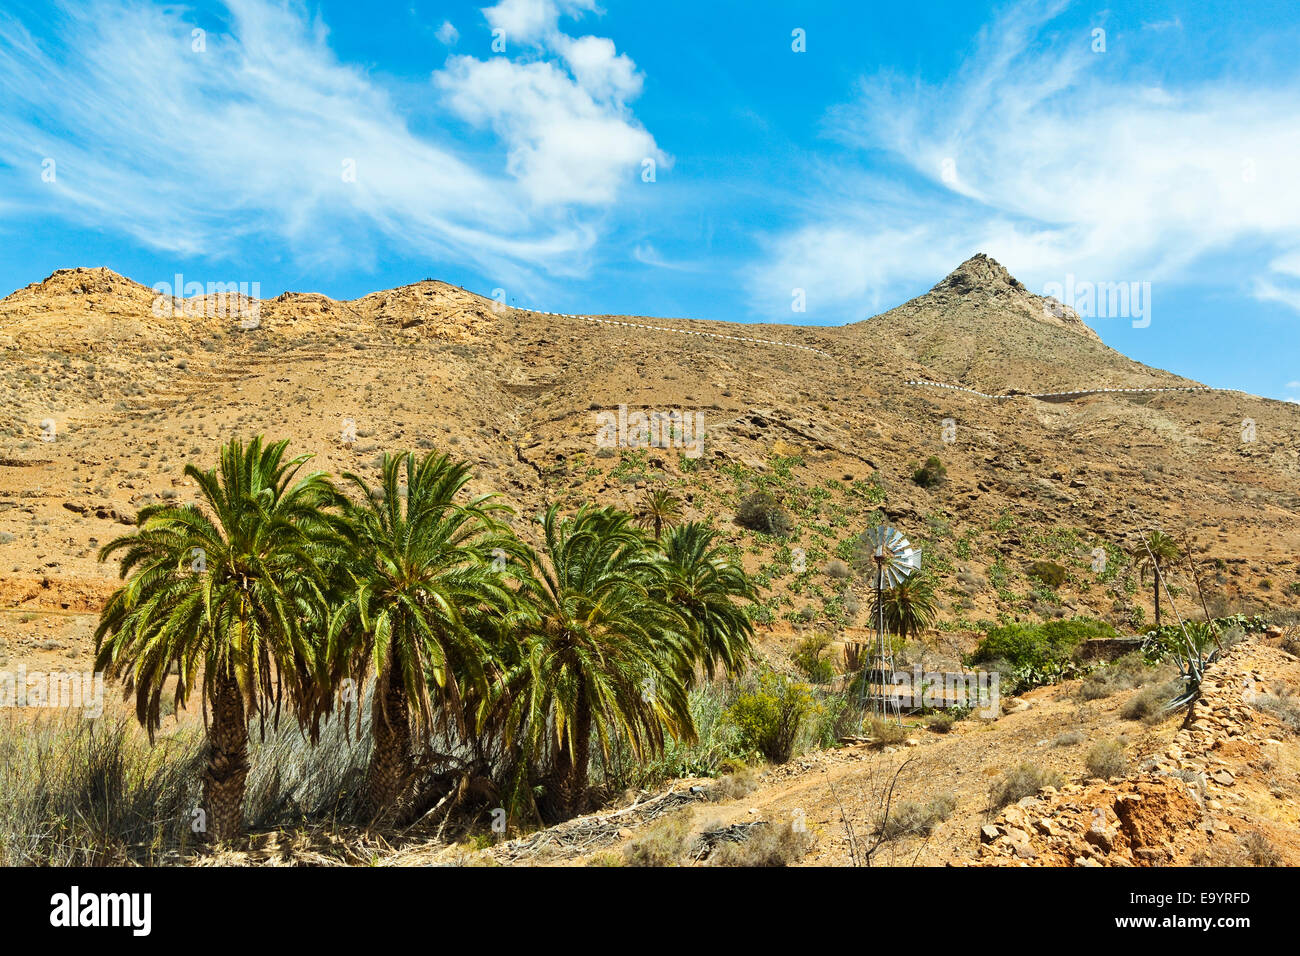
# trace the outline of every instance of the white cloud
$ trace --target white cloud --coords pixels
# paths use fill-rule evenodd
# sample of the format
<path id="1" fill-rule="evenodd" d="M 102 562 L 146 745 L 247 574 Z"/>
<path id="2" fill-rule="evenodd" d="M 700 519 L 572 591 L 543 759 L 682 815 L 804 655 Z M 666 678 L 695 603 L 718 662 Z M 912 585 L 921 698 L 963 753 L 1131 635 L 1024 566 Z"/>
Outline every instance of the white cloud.
<path id="1" fill-rule="evenodd" d="M 588 267 L 600 220 L 594 206 L 613 199 L 628 164 L 654 152 L 653 137 L 638 125 L 608 81 L 593 95 L 550 61 L 519 65 L 497 57 L 482 74 L 464 64 L 459 75 L 485 83 L 451 91 L 501 130 L 506 161 L 492 161 L 491 152 L 464 153 L 449 133 L 413 133 L 406 114 L 364 70 L 340 62 L 329 47 L 327 29 L 297 4 L 250 0 L 229 0 L 229 33 L 208 32 L 204 53 L 191 50 L 192 23 L 181 8 L 147 6 L 123 0 L 93 0 L 56 15 L 51 39 L 39 42 L 15 19 L 0 20 L 0 163 L 34 169 L 29 194 L 7 197 L 29 215 L 58 215 L 130 235 L 146 245 L 181 254 L 230 255 L 250 238 L 273 240 L 306 264 L 373 264 L 382 249 L 467 263 L 517 283 L 538 269 L 556 276 L 581 274 Z M 47 156 L 58 160 L 57 184 L 39 184 L 40 161 Z M 344 181 L 345 161 L 355 163 L 355 182 Z"/>
<path id="2" fill-rule="evenodd" d="M 443 24 L 440 26 L 435 35 L 438 40 L 445 45 L 450 46 L 455 44 L 459 38 L 459 32 L 455 26 L 448 20 L 444 20 Z"/>
<path id="3" fill-rule="evenodd" d="M 593 36 L 585 36 L 575 39 L 559 37 L 557 46 L 579 85 L 596 99 L 608 102 L 622 103 L 639 96 L 642 86 L 642 80 L 632 60 L 625 54 L 617 54 L 612 39 Z"/>
<path id="4" fill-rule="evenodd" d="M 634 248 L 632 254 L 633 260 L 641 264 L 655 268 L 664 269 L 672 271 L 690 273 L 706 271 L 708 266 L 697 261 L 673 261 L 665 259 L 653 244 L 647 241 L 638 243 Z"/>
<path id="5" fill-rule="evenodd" d="M 564 65 L 547 59 L 492 56 L 483 61 L 469 56 L 452 57 L 433 78 L 452 111 L 471 124 L 491 127 L 508 147 L 506 168 L 536 205 L 608 203 L 646 157 L 663 167 L 671 162 L 632 115 L 627 103 L 640 94 L 642 81 L 631 58 L 617 52 L 611 39 L 592 36 L 572 38 L 557 28 L 561 8 L 574 11 L 593 8 L 584 2 L 562 5 L 546 0 L 506 0 L 485 12 L 490 24 L 507 29 L 507 36 L 523 36 L 536 45 L 538 53 L 558 56 Z"/>
<path id="6" fill-rule="evenodd" d="M 1300 177 L 1295 176 L 1295 157 L 1300 154 L 1300 85 L 1294 80 L 1245 85 L 1233 79 L 1180 85 L 1118 80 L 1116 70 L 1069 31 L 1052 34 L 1045 28 L 1068 4 L 1021 3 L 983 31 L 974 51 L 951 81 L 935 88 L 910 78 L 880 76 L 862 82 L 857 100 L 827 116 L 829 134 L 902 169 L 886 181 L 852 169 L 833 170 L 802 224 L 768 240 L 768 258 L 748 274 L 756 306 L 769 308 L 783 299 L 798 276 L 809 278 L 809 299 L 866 315 L 865 289 L 876 289 L 875 276 L 891 279 L 889 294 L 925 275 L 931 277 L 936 251 L 948 256 L 947 269 L 977 250 L 991 253 L 1034 288 L 1072 272 L 1084 279 L 1157 282 L 1194 276 L 1193 264 L 1210 251 L 1260 240 L 1277 255 L 1271 277 L 1264 262 L 1250 292 L 1300 308 L 1300 295 L 1271 281 L 1300 267 Z"/>
<path id="7" fill-rule="evenodd" d="M 1262 301 L 1278 302 L 1300 313 L 1300 289 L 1288 288 L 1266 280 L 1259 280 L 1254 286 L 1254 297 Z"/>
<path id="8" fill-rule="evenodd" d="M 549 39 L 558 32 L 557 22 L 560 15 L 577 16 L 586 11 L 593 11 L 597 8 L 594 0 L 503 0 L 495 5 L 484 9 L 483 13 L 492 29 L 504 31 L 506 43 L 538 44 Z"/>

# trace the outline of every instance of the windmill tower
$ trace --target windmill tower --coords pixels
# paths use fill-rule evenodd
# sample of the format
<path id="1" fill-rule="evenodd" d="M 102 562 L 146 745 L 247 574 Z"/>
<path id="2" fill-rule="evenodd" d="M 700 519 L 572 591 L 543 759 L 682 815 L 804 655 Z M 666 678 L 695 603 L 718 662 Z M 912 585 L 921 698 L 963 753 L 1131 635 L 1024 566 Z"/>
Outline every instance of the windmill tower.
<path id="1" fill-rule="evenodd" d="M 869 710 L 881 718 L 892 716 L 901 721 L 901 708 L 897 697 L 891 693 L 894 664 L 892 649 L 887 638 L 884 615 L 883 593 L 895 587 L 920 568 L 921 550 L 913 547 L 904 535 L 889 525 L 882 525 L 866 532 L 861 539 L 868 549 L 870 566 L 873 572 L 876 595 L 875 609 L 876 641 L 867 657 L 862 687 Z"/>

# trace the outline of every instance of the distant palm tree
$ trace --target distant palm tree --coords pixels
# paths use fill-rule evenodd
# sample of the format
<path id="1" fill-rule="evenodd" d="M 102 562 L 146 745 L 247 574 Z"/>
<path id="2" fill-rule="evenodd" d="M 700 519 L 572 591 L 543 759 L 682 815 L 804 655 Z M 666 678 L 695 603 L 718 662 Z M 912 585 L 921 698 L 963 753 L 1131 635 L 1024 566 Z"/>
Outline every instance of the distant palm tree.
<path id="1" fill-rule="evenodd" d="M 437 729 L 466 729 L 465 695 L 480 697 L 486 692 L 491 649 L 470 624 L 469 617 L 487 610 L 504 612 L 514 598 L 506 568 L 512 555 L 521 567 L 519 542 L 495 516 L 506 507 L 483 495 L 459 504 L 456 499 L 470 478 L 469 466 L 432 453 L 417 461 L 415 455 L 383 456 L 379 489 L 352 472 L 343 476 L 361 493 L 361 503 L 346 505 L 342 533 L 346 554 L 341 564 L 350 580 L 338 593 L 329 629 L 329 644 L 335 682 L 348 674 L 362 687 L 371 668 L 376 675 L 371 714 L 372 751 L 366 784 L 369 806 L 376 819 L 405 820 L 416 743 L 426 743 Z"/>
<path id="2" fill-rule="evenodd" d="M 883 591 L 880 599 L 883 604 L 885 626 L 887 630 L 904 638 L 917 635 L 932 625 L 937 617 L 937 603 L 933 586 L 927 578 L 914 574 L 895 586 Z M 878 621 L 880 605 L 873 599 L 872 622 Z"/>
<path id="3" fill-rule="evenodd" d="M 660 544 L 667 561 L 666 578 L 659 588 L 667 604 L 686 619 L 691 641 L 692 672 L 684 676 L 690 683 L 696 663 L 702 664 L 708 677 L 712 679 L 716 664 L 729 676 L 737 676 L 752 657 L 753 626 L 742 602 L 753 602 L 757 596 L 756 589 L 739 565 L 728 558 L 716 543 L 717 532 L 698 522 L 689 522 L 670 529 Z"/>
<path id="4" fill-rule="evenodd" d="M 1154 597 L 1155 626 L 1159 628 L 1161 619 L 1160 597 L 1163 569 L 1178 560 L 1182 553 L 1174 539 L 1159 531 L 1153 531 L 1144 539 L 1145 543 L 1134 550 L 1133 559 L 1138 569 L 1141 581 L 1145 583 L 1149 575 L 1153 579 Z"/>
<path id="5" fill-rule="evenodd" d="M 673 525 L 680 518 L 682 510 L 680 499 L 662 486 L 645 492 L 637 512 L 636 519 L 638 526 L 651 529 L 655 540 L 659 540 L 664 527 Z"/>
<path id="6" fill-rule="evenodd" d="M 570 817 L 584 811 L 588 796 L 588 772 L 593 738 L 607 754 L 615 741 L 625 743 L 639 759 L 662 750 L 667 734 L 690 740 L 695 735 L 681 676 L 690 664 L 685 621 L 652 592 L 664 582 L 664 559 L 631 524 L 630 516 L 611 508 L 583 508 L 571 519 L 561 519 L 553 505 L 542 518 L 545 554 L 535 556 L 531 619 L 527 625 L 526 645 L 503 681 L 506 735 L 523 753 L 527 763 L 542 767 L 545 793 L 541 815 L 552 820 Z M 521 787 L 516 797 L 527 799 Z"/>
<path id="7" fill-rule="evenodd" d="M 324 619 L 326 575 L 321 566 L 331 539 L 325 510 L 337 501 L 337 492 L 320 471 L 297 477 L 310 455 L 285 461 L 286 441 L 263 446 L 260 435 L 246 445 L 234 439 L 221 450 L 219 470 L 202 471 L 190 463 L 183 472 L 197 484 L 203 505 L 155 505 L 140 511 L 136 530 L 107 544 L 99 554 L 101 561 L 122 550 L 121 575 L 127 582 L 108 599 L 96 630 L 96 666 L 135 693 L 137 717 L 152 738 L 161 721 L 161 699 L 172 669 L 176 669 L 175 704 L 182 706 L 200 680 L 208 743 L 207 765 L 202 780 L 208 837 L 215 842 L 231 841 L 241 833 L 250 717 L 273 709 L 278 719 L 282 696 L 316 736 L 317 687 L 324 681 L 324 664 L 312 631 Z"/>

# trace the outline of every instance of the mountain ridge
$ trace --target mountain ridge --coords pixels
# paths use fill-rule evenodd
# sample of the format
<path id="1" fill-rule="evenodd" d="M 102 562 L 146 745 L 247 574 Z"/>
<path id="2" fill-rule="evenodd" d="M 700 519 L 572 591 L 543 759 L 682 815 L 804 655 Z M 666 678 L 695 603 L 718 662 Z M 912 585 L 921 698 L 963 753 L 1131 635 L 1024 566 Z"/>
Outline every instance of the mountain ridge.
<path id="1" fill-rule="evenodd" d="M 1034 393 L 1112 387 L 1151 388 L 1201 384 L 1173 373 L 1142 365 L 1112 349 L 1071 309 L 1052 298 L 1033 294 L 994 258 L 979 252 L 960 264 L 927 292 L 874 317 L 838 327 L 764 323 L 765 330 L 785 330 L 818 352 L 855 352 L 864 347 L 891 360 L 898 373 L 914 378 L 933 379 L 987 393 L 1021 392 Z M 504 314 L 516 311 L 562 321 L 567 317 L 509 307 L 441 280 L 427 279 L 342 300 L 321 293 L 286 291 L 269 298 L 256 298 L 232 287 L 225 293 L 172 299 L 103 266 L 61 269 L 0 299 L 0 337 L 24 336 L 52 347 L 89 348 L 97 336 L 110 338 L 118 344 L 167 342 L 216 333 L 239 320 L 272 335 L 296 334 L 306 327 L 386 330 L 465 342 L 492 334 Z M 739 339 L 756 339 L 753 324 L 694 318 L 591 315 L 570 317 L 674 325 L 691 334 L 726 329 Z"/>

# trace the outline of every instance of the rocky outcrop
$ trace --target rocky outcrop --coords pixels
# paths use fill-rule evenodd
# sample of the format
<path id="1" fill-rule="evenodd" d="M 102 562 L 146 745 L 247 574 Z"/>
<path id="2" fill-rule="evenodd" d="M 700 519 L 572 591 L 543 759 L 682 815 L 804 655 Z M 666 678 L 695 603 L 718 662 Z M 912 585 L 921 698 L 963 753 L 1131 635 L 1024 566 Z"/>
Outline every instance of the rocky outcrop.
<path id="1" fill-rule="evenodd" d="M 1113 783 L 1070 784 L 1059 789 L 1047 788 L 1010 806 L 980 830 L 976 865 L 1107 866 L 1144 866 L 1178 864 L 1214 858 L 1216 846 L 1241 835 L 1271 830 L 1273 822 L 1297 817 L 1295 798 L 1277 787 L 1257 786 L 1275 772 L 1287 731 L 1268 709 L 1255 706 L 1267 689 L 1295 670 L 1295 658 L 1257 636 L 1232 646 L 1208 670 L 1200 694 L 1168 748 L 1142 764 L 1137 774 Z M 1273 801 L 1271 811 L 1262 818 L 1257 808 L 1259 797 Z M 1247 777 L 1254 785 L 1250 798 L 1238 792 Z"/>

